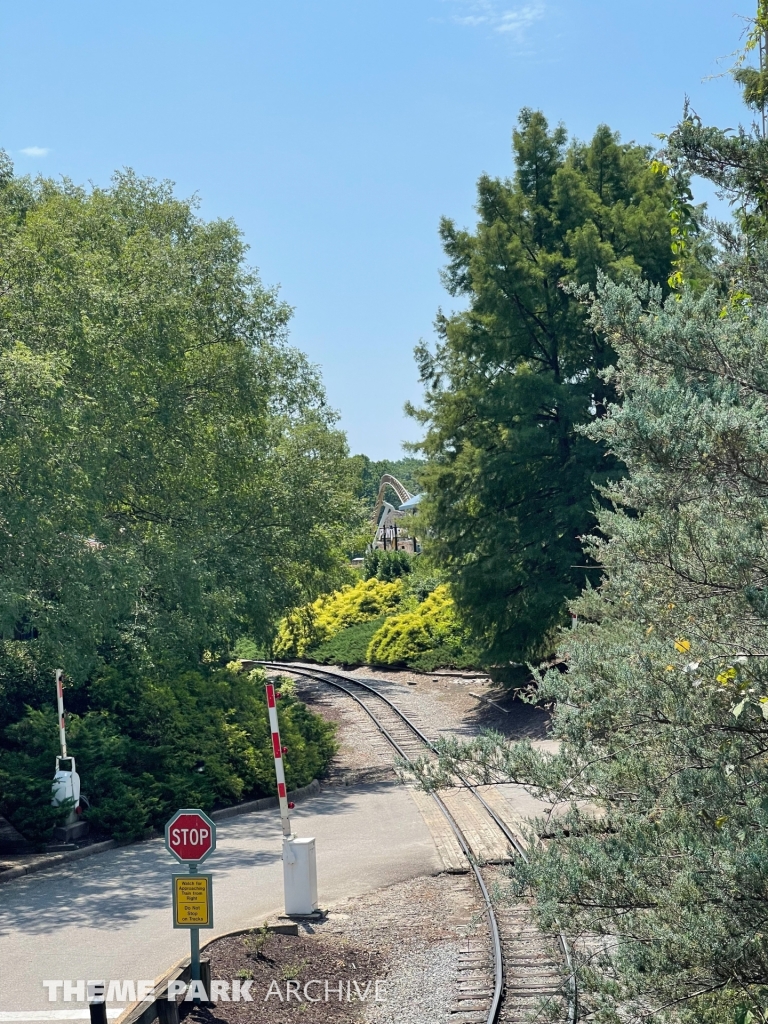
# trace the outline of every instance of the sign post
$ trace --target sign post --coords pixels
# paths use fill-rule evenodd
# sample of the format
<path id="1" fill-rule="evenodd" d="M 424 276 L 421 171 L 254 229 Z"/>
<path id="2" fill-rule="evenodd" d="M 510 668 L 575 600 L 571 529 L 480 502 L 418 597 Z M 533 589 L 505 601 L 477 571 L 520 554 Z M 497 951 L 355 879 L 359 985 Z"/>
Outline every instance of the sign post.
<path id="1" fill-rule="evenodd" d="M 212 874 L 198 874 L 198 865 L 216 849 L 216 824 L 200 809 L 181 809 L 174 814 L 165 827 L 165 848 L 180 862 L 188 865 L 188 874 L 173 874 L 172 879 L 173 909 L 173 927 L 190 929 L 190 983 L 200 982 L 200 961 L 199 928 L 213 928 Z"/>

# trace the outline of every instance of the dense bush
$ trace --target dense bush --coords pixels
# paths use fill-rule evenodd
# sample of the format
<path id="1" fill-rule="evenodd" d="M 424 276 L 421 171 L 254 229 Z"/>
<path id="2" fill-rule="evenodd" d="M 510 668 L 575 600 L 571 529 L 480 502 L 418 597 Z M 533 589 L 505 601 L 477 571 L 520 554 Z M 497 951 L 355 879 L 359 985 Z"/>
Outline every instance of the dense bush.
<path id="1" fill-rule="evenodd" d="M 295 608 L 280 622 L 274 646 L 274 655 L 279 658 L 304 657 L 310 649 L 318 646 L 350 626 L 366 622 L 397 610 L 401 599 L 402 585 L 400 581 L 386 582 L 373 578 L 320 597 L 311 604 Z"/>
<path id="2" fill-rule="evenodd" d="M 457 617 L 455 607 L 447 585 L 443 584 L 435 589 L 426 599 L 411 609 L 388 618 L 372 638 L 367 653 L 367 660 L 374 665 L 400 665 L 413 664 L 429 652 L 441 652 L 443 664 L 454 663 L 466 654 L 467 638 Z M 430 668 L 436 667 L 433 659 L 428 659 Z"/>
<path id="3" fill-rule="evenodd" d="M 366 552 L 363 568 L 363 574 L 365 579 L 375 578 L 389 582 L 411 573 L 413 569 L 413 556 L 403 551 L 385 551 L 377 549 L 373 549 Z"/>
<path id="4" fill-rule="evenodd" d="M 351 667 L 365 664 L 369 644 L 374 635 L 386 620 L 386 616 L 380 616 L 375 619 L 348 627 L 344 629 L 318 647 L 307 652 L 307 659 L 324 664 L 333 664 Z"/>
<path id="5" fill-rule="evenodd" d="M 461 644 L 442 644 L 410 658 L 407 663 L 408 667 L 419 672 L 429 673 L 439 669 L 475 669 L 482 663 L 483 651 L 468 638 L 464 638 Z"/>
<path id="6" fill-rule="evenodd" d="M 129 678 L 109 669 L 93 682 L 89 699 L 91 710 L 68 718 L 68 749 L 75 757 L 83 788 L 93 807 L 86 815 L 96 828 L 121 840 L 138 836 L 150 825 L 159 826 L 180 806 L 199 806 L 206 810 L 247 798 L 273 794 L 276 786 L 262 673 L 203 668 L 167 676 L 160 674 Z M 53 705 L 44 710 L 28 709 L 24 718 L 7 730 L 7 748 L 0 751 L 1 810 L 29 839 L 47 839 L 55 817 L 50 808 L 50 789 L 59 736 Z M 334 727 L 296 700 L 287 686 L 279 707 L 281 737 L 289 751 L 284 763 L 289 789 L 304 785 L 323 771 L 334 750 Z"/>
<path id="7" fill-rule="evenodd" d="M 403 580 L 403 604 L 424 601 L 439 586 L 447 582 L 446 575 L 442 570 L 438 569 L 423 556 L 420 555 L 412 560 L 412 571 Z"/>
<path id="8" fill-rule="evenodd" d="M 312 604 L 296 608 L 281 622 L 274 650 L 278 658 L 303 657 L 326 664 L 359 665 L 364 663 L 410 667 L 423 671 L 431 671 L 438 667 L 474 667 L 480 662 L 480 649 L 471 642 L 466 629 L 460 621 L 443 574 L 421 556 L 413 557 L 400 552 L 369 552 L 366 571 L 386 575 L 402 566 L 406 567 L 405 575 L 389 583 L 373 575 L 356 585 L 322 597 Z"/>

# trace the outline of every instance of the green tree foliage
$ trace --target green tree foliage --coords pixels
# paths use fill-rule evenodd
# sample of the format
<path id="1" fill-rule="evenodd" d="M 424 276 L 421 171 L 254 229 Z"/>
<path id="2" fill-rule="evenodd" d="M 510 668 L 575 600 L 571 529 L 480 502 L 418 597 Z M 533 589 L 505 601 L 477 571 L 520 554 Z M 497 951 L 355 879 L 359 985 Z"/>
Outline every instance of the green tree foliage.
<path id="1" fill-rule="evenodd" d="M 428 430 L 420 448 L 429 461 L 421 474 L 428 497 L 419 508 L 433 558 L 448 574 L 459 610 L 493 661 L 521 660 L 550 649 L 553 628 L 563 620 L 565 600 L 576 595 L 587 577 L 580 537 L 594 526 L 594 485 L 621 473 L 616 457 L 579 434 L 578 427 L 604 415 L 606 405 L 616 397 L 613 385 L 600 374 L 615 359 L 611 343 L 588 324 L 580 304 L 562 285 L 595 285 L 599 268 L 615 279 L 642 275 L 665 286 L 671 272 L 669 210 L 675 198 L 671 182 L 649 168 L 649 148 L 623 142 L 604 125 L 589 143 L 568 142 L 563 127 L 551 129 L 541 113 L 523 109 L 513 139 L 516 170 L 511 181 L 482 176 L 478 185 L 478 224 L 473 234 L 444 219 L 440 231 L 449 262 L 443 277 L 450 294 L 468 300 L 467 310 L 437 319 L 439 342 L 434 353 L 422 345 L 416 352 L 426 393 L 425 409 L 414 412 Z"/>
<path id="2" fill-rule="evenodd" d="M 766 119 L 768 96 L 768 0 L 758 0 L 755 17 L 750 20 L 744 47 L 738 54 L 736 65 L 729 70 L 741 88 L 745 104 L 759 116 L 759 122 L 747 129 L 740 125 L 737 131 L 704 125 L 687 103 L 682 121 L 667 139 L 667 157 L 682 166 L 690 173 L 699 174 L 716 184 L 721 197 L 727 198 L 734 208 L 740 234 L 736 235 L 725 225 L 719 225 L 719 232 L 727 250 L 740 245 L 748 248 L 765 240 L 768 223 L 768 180 L 765 175 L 768 164 L 768 123 Z M 762 267 L 754 264 L 752 271 L 762 276 Z M 758 58 L 756 67 L 749 63 L 756 53 Z"/>
<path id="3" fill-rule="evenodd" d="M 67 708 L 82 723 L 84 747 L 104 736 L 115 785 L 135 752 L 125 717 L 112 716 L 101 682 L 111 673 L 173 690 L 182 716 L 200 703 L 193 683 L 202 661 L 219 662 L 240 634 L 266 643 L 284 609 L 345 578 L 338 528 L 354 512 L 353 481 L 344 437 L 336 428 L 316 372 L 286 341 L 290 310 L 244 265 L 245 245 L 233 222 L 199 220 L 192 203 L 175 198 L 171 186 L 119 173 L 107 190 L 17 177 L 6 157 L 0 159 L 0 731 L 0 744 L 12 752 L 22 735 L 55 726 L 45 716 L 54 702 L 53 670 L 63 666 L 67 675 Z M 3 807 L 24 814 L 18 792 L 49 786 L 54 762 L 46 762 L 43 776 L 24 776 L 16 756 L 4 774 Z M 161 797 L 137 796 L 137 822 L 174 789 L 166 776 Z M 232 780 L 214 790 L 216 800 L 239 787 Z M 219 742 L 230 725 L 212 727 Z M 101 814 L 109 803 L 104 784 Z"/>
<path id="4" fill-rule="evenodd" d="M 174 198 L 170 188 L 126 174 L 116 176 L 112 189 L 85 191 L 71 185 L 6 177 L 0 192 L 0 396 L 1 656 L 7 665 L 63 666 L 72 681 L 81 682 L 102 661 L 143 652 L 197 661 L 204 650 L 223 651 L 237 631 L 264 637 L 282 609 L 337 569 L 333 526 L 349 506 L 344 437 L 335 431 L 316 372 L 284 340 L 290 310 L 243 267 L 244 246 L 232 222 L 200 222 L 189 203 Z"/>
<path id="5" fill-rule="evenodd" d="M 366 552 L 363 567 L 363 575 L 365 579 L 375 578 L 388 582 L 409 574 L 413 571 L 413 556 L 401 551 L 385 551 L 378 549 L 372 549 Z"/>
<path id="6" fill-rule="evenodd" d="M 768 0 L 758 0 L 756 15 L 751 24 L 744 47 L 738 58 L 736 66 L 731 71 L 734 78 L 741 87 L 745 104 L 753 110 L 760 113 L 762 134 L 766 136 L 766 103 L 768 96 Z M 757 68 L 747 64 L 747 58 L 757 50 L 759 61 Z"/>

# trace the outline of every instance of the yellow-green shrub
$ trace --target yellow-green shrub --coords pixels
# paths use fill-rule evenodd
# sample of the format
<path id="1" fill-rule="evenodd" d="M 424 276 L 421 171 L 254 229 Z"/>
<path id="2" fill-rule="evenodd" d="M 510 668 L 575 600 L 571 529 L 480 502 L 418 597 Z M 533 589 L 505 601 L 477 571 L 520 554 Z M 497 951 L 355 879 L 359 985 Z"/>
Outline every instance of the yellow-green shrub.
<path id="1" fill-rule="evenodd" d="M 373 578 L 320 597 L 310 604 L 293 609 L 280 623 L 274 646 L 275 656 L 281 658 L 305 656 L 310 649 L 330 639 L 345 628 L 394 612 L 398 609 L 402 593 L 402 581 L 398 579 L 390 583 Z"/>
<path id="2" fill-rule="evenodd" d="M 411 610 L 394 615 L 387 619 L 372 638 L 367 651 L 367 661 L 371 664 L 405 664 L 413 662 L 426 652 L 441 649 L 445 651 L 455 651 L 457 655 L 463 650 L 465 638 L 457 617 L 448 586 L 444 584 L 435 589 L 424 601 Z"/>

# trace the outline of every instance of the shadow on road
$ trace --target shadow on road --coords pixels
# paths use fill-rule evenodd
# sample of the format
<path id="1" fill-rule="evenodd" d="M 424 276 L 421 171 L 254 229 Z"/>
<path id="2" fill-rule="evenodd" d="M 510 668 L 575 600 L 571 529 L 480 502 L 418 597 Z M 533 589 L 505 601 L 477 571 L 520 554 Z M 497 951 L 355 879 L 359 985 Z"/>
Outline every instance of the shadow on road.
<path id="1" fill-rule="evenodd" d="M 171 895 L 170 876 L 185 870 L 165 849 L 161 838 L 116 849 L 4 884 L 1 889 L 0 937 L 11 933 L 48 934 L 66 924 L 108 931 L 121 928 L 157 909 L 170 909 Z M 220 881 L 233 872 L 261 868 L 281 861 L 280 822 L 273 810 L 246 814 L 218 825 L 216 852 L 202 865 L 202 870 L 211 870 Z M 348 787 L 324 791 L 293 812 L 298 820 L 339 814 L 352 807 L 352 796 L 362 787 Z M 393 784 L 386 782 L 365 787 L 365 792 L 376 792 Z"/>

